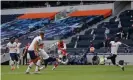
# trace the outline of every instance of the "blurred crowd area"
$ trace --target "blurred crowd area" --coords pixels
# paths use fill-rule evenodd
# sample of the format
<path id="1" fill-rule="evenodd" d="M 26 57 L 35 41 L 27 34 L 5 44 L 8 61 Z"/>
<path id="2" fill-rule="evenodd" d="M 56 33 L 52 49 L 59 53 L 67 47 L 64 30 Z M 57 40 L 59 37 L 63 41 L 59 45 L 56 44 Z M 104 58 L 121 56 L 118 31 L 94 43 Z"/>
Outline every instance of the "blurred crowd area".
<path id="1" fill-rule="evenodd" d="M 96 4 L 111 3 L 115 2 L 113 1 L 2 1 L 1 3 L 1 7 L 2 9 L 17 8 L 26 8 L 41 7 L 49 7 L 64 6 L 69 6 L 67 5 L 71 6 L 78 5 L 83 5 Z"/>

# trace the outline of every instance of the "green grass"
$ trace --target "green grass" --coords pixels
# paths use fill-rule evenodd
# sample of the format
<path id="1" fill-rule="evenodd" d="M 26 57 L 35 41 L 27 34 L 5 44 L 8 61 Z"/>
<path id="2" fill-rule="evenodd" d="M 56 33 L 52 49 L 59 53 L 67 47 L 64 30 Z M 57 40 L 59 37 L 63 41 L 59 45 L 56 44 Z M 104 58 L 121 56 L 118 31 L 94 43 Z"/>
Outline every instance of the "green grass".
<path id="1" fill-rule="evenodd" d="M 1 66 L 1 76 L 2 80 L 133 80 L 133 66 L 127 66 L 125 67 L 125 71 L 120 71 L 122 70 L 118 67 L 114 66 L 101 66 L 103 65 L 99 66 L 101 65 L 96 66 L 82 65 L 78 66 L 74 65 L 76 66 L 70 66 L 64 65 L 66 66 L 59 66 L 56 70 L 52 71 L 52 66 L 48 66 L 48 68 L 44 70 L 41 71 L 41 74 L 25 74 L 25 69 L 26 71 L 27 66 L 20 66 L 20 69 L 16 69 L 15 71 L 10 71 L 10 66 Z M 31 72 L 35 71 L 34 70 L 34 68 L 32 68 Z"/>

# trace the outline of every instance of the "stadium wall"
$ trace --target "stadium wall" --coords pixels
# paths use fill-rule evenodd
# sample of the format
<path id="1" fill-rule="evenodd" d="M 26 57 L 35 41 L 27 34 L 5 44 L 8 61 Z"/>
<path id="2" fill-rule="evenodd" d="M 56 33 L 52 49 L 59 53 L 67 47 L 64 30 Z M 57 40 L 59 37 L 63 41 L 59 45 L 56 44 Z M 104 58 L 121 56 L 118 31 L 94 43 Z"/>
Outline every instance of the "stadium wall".
<path id="1" fill-rule="evenodd" d="M 116 59 L 116 62 L 119 62 L 120 60 L 124 60 L 125 63 L 127 63 L 127 65 L 133 65 L 133 54 L 129 54 L 123 53 L 123 55 L 118 55 Z M 1 55 L 1 63 L 3 63 L 9 61 L 10 57 L 8 53 L 6 54 L 4 55 L 6 56 Z M 88 63 L 92 63 L 92 59 L 94 55 L 90 54 L 88 55 L 87 56 L 87 61 Z M 107 53 L 99 53 L 102 54 L 97 56 L 101 57 L 105 57 L 109 56 L 109 54 L 105 55 Z M 106 60 L 106 65 L 110 65 L 108 64 L 111 63 L 111 61 L 109 59 L 107 62 Z M 122 53 L 121 52 L 121 54 L 122 54 Z"/>
<path id="2" fill-rule="evenodd" d="M 69 6 L 55 7 L 49 7 L 45 8 L 47 7 L 37 8 L 30 8 L 16 9 L 9 9 L 1 10 L 1 14 L 3 15 L 16 14 L 32 13 L 36 13 L 47 12 L 57 12 L 61 11 L 65 9 L 68 9 L 69 11 L 69 8 L 73 8 L 72 7 L 77 9 L 78 10 L 82 10 L 80 11 L 85 10 L 90 10 L 105 9 L 113 9 L 113 3 L 109 3 L 107 4 L 100 4 L 86 5 L 73 6 Z"/>
<path id="3" fill-rule="evenodd" d="M 125 63 L 127 63 L 127 65 L 133 65 L 133 54 L 126 55 L 126 53 L 123 53 L 123 55 L 118 55 L 116 59 L 116 62 L 119 62 L 120 60 L 124 60 Z M 92 62 L 93 55 L 87 55 L 87 62 L 90 63 Z M 111 63 L 112 66 L 111 60 L 107 60 L 105 63 L 105 65 L 109 65 Z M 109 55 L 104 55 L 107 53 L 103 53 L 102 55 L 97 55 L 100 57 L 106 57 L 110 55 L 108 54 Z"/>
<path id="4" fill-rule="evenodd" d="M 133 0 L 131 3 L 131 8 L 133 11 Z"/>
<path id="5" fill-rule="evenodd" d="M 113 11 L 113 15 L 116 15 L 127 5 L 131 6 L 131 2 L 129 1 L 116 1 L 115 3 L 114 1 Z"/>

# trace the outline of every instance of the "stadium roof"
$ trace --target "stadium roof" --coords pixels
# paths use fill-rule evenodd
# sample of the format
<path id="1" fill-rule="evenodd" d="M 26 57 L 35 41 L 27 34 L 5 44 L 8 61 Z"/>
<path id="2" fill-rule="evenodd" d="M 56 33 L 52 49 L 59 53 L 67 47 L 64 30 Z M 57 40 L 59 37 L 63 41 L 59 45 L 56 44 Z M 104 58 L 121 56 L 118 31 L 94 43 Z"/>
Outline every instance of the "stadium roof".
<path id="1" fill-rule="evenodd" d="M 57 12 L 50 12 L 48 13 L 28 13 L 18 17 L 20 19 L 29 19 L 42 18 L 46 18 L 53 19 Z"/>
<path id="2" fill-rule="evenodd" d="M 112 9 L 105 9 L 101 10 L 90 10 L 78 11 L 74 12 L 68 15 L 71 16 L 87 16 L 100 15 L 104 15 L 102 16 L 107 17 L 112 14 Z"/>

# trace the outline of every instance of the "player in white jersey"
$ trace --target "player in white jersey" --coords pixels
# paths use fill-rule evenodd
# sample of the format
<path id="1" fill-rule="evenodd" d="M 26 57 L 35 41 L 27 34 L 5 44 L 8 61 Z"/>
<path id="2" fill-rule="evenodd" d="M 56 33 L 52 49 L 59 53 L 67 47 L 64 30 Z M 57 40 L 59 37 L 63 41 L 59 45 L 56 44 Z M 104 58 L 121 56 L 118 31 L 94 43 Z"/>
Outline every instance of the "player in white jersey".
<path id="1" fill-rule="evenodd" d="M 113 64 L 113 65 L 120 66 L 123 71 L 124 71 L 124 66 L 120 65 L 116 63 L 116 58 L 118 53 L 117 53 L 119 46 L 122 44 L 119 40 L 118 42 L 118 38 L 116 36 L 115 41 L 112 41 L 110 42 L 111 46 L 111 55 L 105 58 L 100 60 L 100 64 L 101 63 L 104 61 L 107 61 L 105 60 L 111 59 L 111 60 Z"/>
<path id="2" fill-rule="evenodd" d="M 17 68 L 19 68 L 20 58 L 20 48 L 21 44 L 18 39 L 15 39 L 15 41 L 17 45 L 17 54 L 19 59 L 17 63 Z"/>
<path id="3" fill-rule="evenodd" d="M 18 60 L 17 51 L 17 45 L 15 41 L 14 43 L 14 38 L 11 38 L 9 43 L 7 45 L 6 52 L 8 48 L 10 55 L 11 62 L 10 60 L 11 71 L 12 70 L 16 69 L 15 68 L 15 64 Z"/>
<path id="4" fill-rule="evenodd" d="M 40 58 L 38 54 L 39 52 L 39 48 L 41 47 L 39 47 L 43 41 L 44 37 L 44 32 L 40 32 L 39 36 L 35 37 L 31 43 L 28 49 L 28 52 L 30 56 L 31 60 L 31 62 L 28 67 L 26 71 L 26 74 L 29 74 L 29 71 L 33 65 L 34 63 L 36 65 L 35 72 L 36 73 L 40 72 L 38 70 L 40 69 L 38 69 L 40 66 L 40 62 L 41 62 Z"/>

